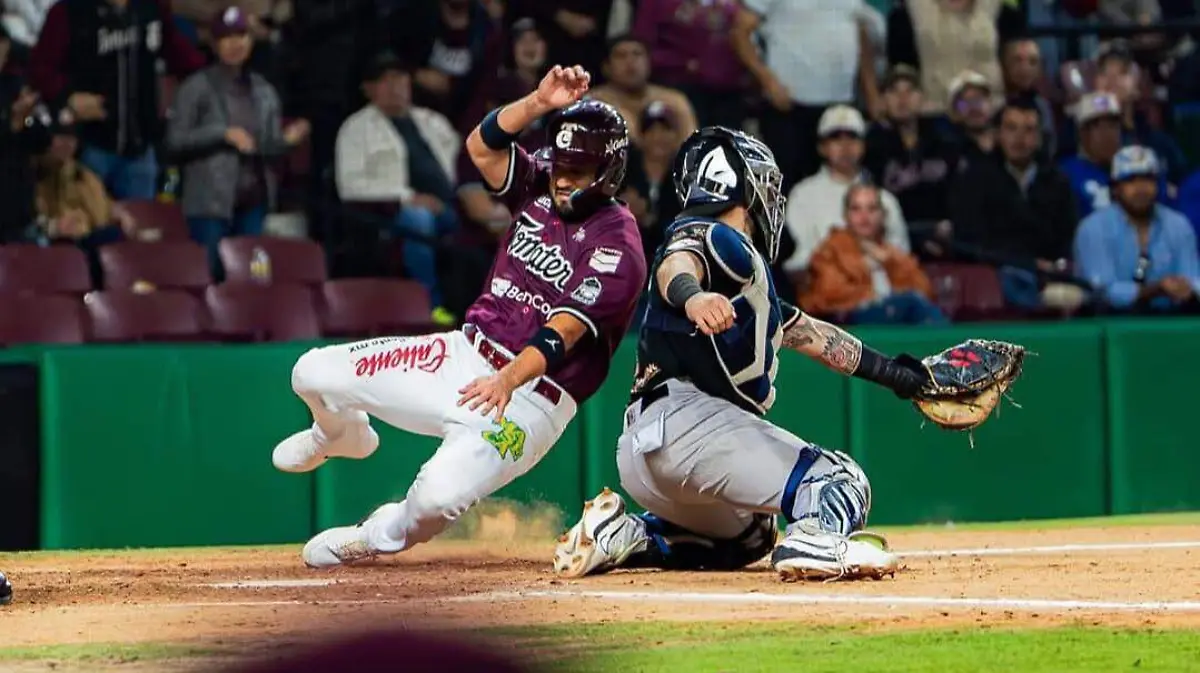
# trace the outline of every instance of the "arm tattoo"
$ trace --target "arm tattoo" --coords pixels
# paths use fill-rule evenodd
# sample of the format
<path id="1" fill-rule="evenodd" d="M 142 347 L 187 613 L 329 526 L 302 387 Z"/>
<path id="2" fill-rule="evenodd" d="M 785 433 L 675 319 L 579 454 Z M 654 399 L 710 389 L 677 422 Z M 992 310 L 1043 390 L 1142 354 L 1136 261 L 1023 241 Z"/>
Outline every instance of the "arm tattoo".
<path id="1" fill-rule="evenodd" d="M 851 375 L 858 367 L 862 353 L 862 345 L 860 340 L 834 325 L 803 315 L 784 333 L 783 345 L 818 359 L 832 369 Z"/>

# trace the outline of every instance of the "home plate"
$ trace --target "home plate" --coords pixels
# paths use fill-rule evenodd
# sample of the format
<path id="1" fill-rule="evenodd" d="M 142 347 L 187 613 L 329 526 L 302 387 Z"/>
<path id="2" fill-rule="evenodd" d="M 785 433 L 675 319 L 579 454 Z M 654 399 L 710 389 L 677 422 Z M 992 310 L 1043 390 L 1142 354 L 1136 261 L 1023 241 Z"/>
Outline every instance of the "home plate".
<path id="1" fill-rule="evenodd" d="M 216 583 L 201 585 L 212 588 L 253 589 L 264 588 L 287 588 L 320 587 L 338 584 L 337 580 L 331 579 L 282 579 L 280 580 L 250 580 L 220 583 Z"/>

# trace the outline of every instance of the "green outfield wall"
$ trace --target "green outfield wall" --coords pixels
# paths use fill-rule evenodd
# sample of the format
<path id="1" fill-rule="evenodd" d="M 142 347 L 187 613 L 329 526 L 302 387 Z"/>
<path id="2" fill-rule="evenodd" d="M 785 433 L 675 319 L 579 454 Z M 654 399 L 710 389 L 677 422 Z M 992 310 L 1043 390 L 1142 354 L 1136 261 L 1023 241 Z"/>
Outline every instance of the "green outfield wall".
<path id="1" fill-rule="evenodd" d="M 874 386 L 837 375 L 801 356 L 784 352 L 777 382 L 778 400 L 769 418 L 803 438 L 851 453 L 862 463 L 874 484 L 873 524 L 1000 520 L 1200 509 L 1200 453 L 1193 438 L 1197 371 L 1192 354 L 1200 341 L 1200 320 L 1133 321 L 856 330 L 869 344 L 885 352 L 932 353 L 969 336 L 1015 341 L 1031 348 L 1025 375 L 1011 392 L 1021 409 L 1004 402 L 1000 414 L 976 431 L 974 449 L 966 436 L 925 425 L 909 404 Z M 87 346 L 11 351 L 8 360 L 37 362 L 41 379 L 41 547 L 67 548 L 296 542 L 325 526 L 355 522 L 380 502 L 402 496 L 423 461 L 436 449 L 437 441 L 380 426 L 382 448 L 367 461 L 332 461 L 308 476 L 275 472 L 269 458 L 275 442 L 309 423 L 305 407 L 290 391 L 291 364 L 310 344 L 271 345 Z M 633 367 L 633 340 L 627 340 L 618 354 L 609 380 L 594 399 L 585 404 L 564 438 L 534 470 L 499 494 L 519 501 L 554 503 L 574 518 L 583 500 L 605 485 L 619 487 L 613 456 Z"/>

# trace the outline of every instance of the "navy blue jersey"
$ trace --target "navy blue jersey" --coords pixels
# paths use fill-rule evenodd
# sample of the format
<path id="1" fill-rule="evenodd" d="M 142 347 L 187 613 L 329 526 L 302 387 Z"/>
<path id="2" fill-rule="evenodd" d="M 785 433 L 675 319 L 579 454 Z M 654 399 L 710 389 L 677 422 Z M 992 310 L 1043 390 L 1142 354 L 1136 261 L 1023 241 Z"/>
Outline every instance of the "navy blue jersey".
<path id="1" fill-rule="evenodd" d="M 667 227 L 664 243 L 659 249 L 649 273 L 649 295 L 639 337 L 638 362 L 632 397 L 670 378 L 686 379 L 706 393 L 724 399 L 760 416 L 772 406 L 775 396 L 774 380 L 778 365 L 777 354 L 784 330 L 800 317 L 800 309 L 778 299 L 767 261 L 745 234 L 714 219 L 684 216 Z M 666 256 L 681 251 L 693 254 L 704 266 L 703 289 L 721 294 L 731 299 L 736 314 L 733 327 L 713 336 L 704 335 L 686 316 L 682 308 L 669 305 L 661 295 L 656 276 L 658 267 Z"/>

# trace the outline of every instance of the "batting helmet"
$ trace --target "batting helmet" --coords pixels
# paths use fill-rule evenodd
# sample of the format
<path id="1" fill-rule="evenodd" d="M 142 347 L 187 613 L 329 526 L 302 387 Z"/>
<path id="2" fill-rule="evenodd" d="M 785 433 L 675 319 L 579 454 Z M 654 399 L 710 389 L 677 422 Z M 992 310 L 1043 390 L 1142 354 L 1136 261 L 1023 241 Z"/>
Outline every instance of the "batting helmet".
<path id="1" fill-rule="evenodd" d="M 549 145 L 538 152 L 538 157 L 553 164 L 596 169 L 596 179 L 586 187 L 573 191 L 565 214 L 580 215 L 600 205 L 616 195 L 625 177 L 629 141 L 626 121 L 614 107 L 598 100 L 586 99 L 577 102 L 565 108 L 550 121 L 547 130 Z"/>
<path id="2" fill-rule="evenodd" d="M 752 238 L 770 262 L 774 262 L 778 254 L 782 234 L 786 197 L 782 193 L 782 174 L 770 149 L 759 140 L 741 131 L 719 126 L 711 126 L 696 130 L 684 143 L 676 155 L 673 173 L 675 191 L 684 213 L 714 217 L 736 206 L 746 207 L 754 227 Z"/>

